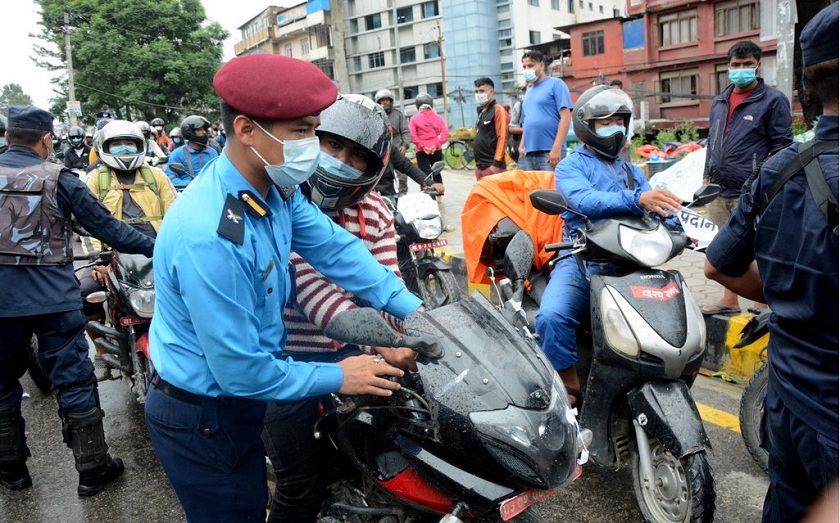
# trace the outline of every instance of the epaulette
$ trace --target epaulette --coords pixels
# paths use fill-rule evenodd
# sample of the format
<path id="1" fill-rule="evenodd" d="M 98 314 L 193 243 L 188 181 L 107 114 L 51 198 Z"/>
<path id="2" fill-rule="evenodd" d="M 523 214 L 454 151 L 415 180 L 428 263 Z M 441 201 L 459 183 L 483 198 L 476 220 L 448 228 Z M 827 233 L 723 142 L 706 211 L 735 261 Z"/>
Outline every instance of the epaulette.
<path id="1" fill-rule="evenodd" d="M 250 191 L 244 190 L 238 192 L 239 199 L 244 203 L 245 211 L 256 219 L 260 219 L 265 216 L 271 216 L 272 213 L 268 205 L 257 195 Z"/>
<path id="2" fill-rule="evenodd" d="M 244 202 L 228 193 L 223 209 L 217 231 L 218 234 L 236 244 L 241 245 L 244 243 L 245 228 L 245 220 L 244 215 L 246 207 Z"/>

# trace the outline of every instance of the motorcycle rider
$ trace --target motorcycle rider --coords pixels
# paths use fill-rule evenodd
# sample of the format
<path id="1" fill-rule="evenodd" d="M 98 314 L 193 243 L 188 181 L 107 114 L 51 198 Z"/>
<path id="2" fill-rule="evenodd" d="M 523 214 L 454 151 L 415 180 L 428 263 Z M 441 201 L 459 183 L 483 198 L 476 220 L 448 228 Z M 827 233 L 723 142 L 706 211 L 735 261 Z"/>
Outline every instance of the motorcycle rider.
<path id="1" fill-rule="evenodd" d="M 0 284 L 5 296 L 0 302 L 0 354 L 3 358 L 0 367 L 0 484 L 11 491 L 27 488 L 33 484 L 26 463 L 29 452 L 26 444 L 25 423 L 21 413 L 22 388 L 18 379 L 26 372 L 30 340 L 35 333 L 39 344 L 38 360 L 56 390 L 65 441 L 72 450 L 79 475 L 77 493 L 81 496 L 93 496 L 124 472 L 123 461 L 110 456 L 105 438 L 97 386 L 88 353 L 78 282 L 74 274 L 71 238 L 71 215 L 84 227 L 110 245 L 128 252 L 152 256 L 154 240 L 113 219 L 79 179 L 63 166 L 46 161 L 53 149 L 53 114 L 32 106 L 13 106 L 9 109 L 8 136 L 11 148 L 0 157 L 0 175 L 12 191 L 0 190 L 0 244 Z M 28 206 L 31 201 L 43 201 L 42 205 Z"/>
<path id="2" fill-rule="evenodd" d="M 164 128 L 165 123 L 163 119 L 156 117 L 151 121 L 151 125 L 152 129 L 156 132 L 156 136 L 155 140 L 157 144 L 163 151 L 168 153 L 170 150 L 170 146 L 171 140 L 167 135 Z"/>
<path id="3" fill-rule="evenodd" d="M 374 100 L 385 110 L 390 126 L 390 130 L 392 138 L 392 145 L 399 149 L 400 154 L 405 154 L 408 147 L 411 142 L 411 137 L 408 125 L 408 120 L 400 110 L 394 108 L 394 97 L 391 91 L 387 89 L 381 89 L 375 93 Z M 398 184 L 397 193 L 406 193 L 408 189 L 407 182 L 407 175 L 403 172 L 399 170 L 396 174 Z M 393 171 L 390 177 L 394 177 Z"/>
<path id="4" fill-rule="evenodd" d="M 153 134 L 151 126 L 145 121 L 138 121 L 134 123 L 140 130 L 146 142 L 146 156 L 152 161 L 152 165 L 157 165 L 158 162 L 168 156 L 156 142 L 156 136 Z"/>
<path id="5" fill-rule="evenodd" d="M 139 126 L 125 120 L 114 120 L 101 129 L 96 138 L 95 146 L 102 163 L 88 175 L 87 185 L 114 217 L 150 237 L 155 238 L 163 217 L 176 196 L 172 183 L 160 169 L 145 164 L 146 146 L 151 143 L 143 135 Z M 89 303 L 83 299 L 91 293 L 104 289 L 104 275 L 90 268 L 79 272 L 84 308 L 88 321 L 97 320 L 104 323 L 106 319 L 102 305 Z M 103 359 L 104 349 L 95 344 L 96 355 L 94 359 L 96 380 L 118 379 L 119 375 L 111 377 L 111 368 Z M 98 333 L 86 327 L 89 336 L 93 342 L 99 337 Z M 102 248 L 98 241 L 92 240 L 93 248 L 97 250 Z"/>
<path id="6" fill-rule="evenodd" d="M 65 165 L 68 169 L 78 169 L 85 172 L 87 171 L 91 148 L 84 143 L 85 133 L 81 127 L 73 126 L 68 132 L 68 138 L 69 148 L 65 151 L 63 160 Z"/>
<path id="7" fill-rule="evenodd" d="M 575 134 L 583 143 L 557 165 L 555 172 L 556 188 L 565 196 L 570 208 L 587 216 L 595 223 L 616 214 L 654 212 L 664 217 L 680 209 L 682 202 L 677 196 L 664 189 L 652 189 L 641 169 L 622 160 L 619 155 L 627 134 L 632 110 L 632 102 L 625 92 L 600 85 L 589 89 L 580 96 L 574 108 L 572 122 Z M 617 273 L 621 268 L 608 263 L 587 263 L 585 276 L 581 271 L 575 258 L 569 257 L 556 263 L 542 298 L 540 310 L 536 318 L 536 329 L 541 339 L 542 346 L 565 385 L 573 407 L 580 398 L 580 381 L 575 368 L 577 360 L 576 331 L 580 318 L 589 308 L 589 277 L 595 274 Z M 562 216 L 568 228 L 563 240 L 568 241 L 575 237 L 574 231 L 584 226 L 582 219 L 568 211 Z"/>
<path id="8" fill-rule="evenodd" d="M 190 183 L 199 173 L 205 165 L 218 156 L 217 151 L 208 145 L 209 138 L 210 122 L 204 117 L 197 115 L 192 115 L 185 118 L 181 123 L 180 128 L 182 136 L 186 143 L 182 147 L 176 148 L 172 152 L 165 172 L 176 185 L 185 185 Z M 171 164 L 180 163 L 185 167 L 187 173 L 180 175 L 171 170 Z"/>
<path id="9" fill-rule="evenodd" d="M 383 174 L 391 151 L 391 134 L 383 111 L 370 98 L 350 93 L 341 97 L 321 113 L 321 121 L 316 131 L 321 147 L 319 166 L 309 181 L 312 200 L 336 223 L 358 237 L 381 264 L 399 275 L 393 216 L 382 197 L 372 190 Z M 313 521 L 326 495 L 328 460 L 323 442 L 312 437 L 312 428 L 319 415 L 318 406 L 322 398 L 314 397 L 294 402 L 268 403 L 263 440 L 278 479 L 269 521 Z M 345 291 L 330 282 L 297 254 L 293 253 L 291 259 L 295 269 L 296 303 L 288 304 L 282 314 L 289 333 L 283 355 L 298 361 L 335 362 L 360 352 L 360 347 L 326 338 L 322 330 L 338 313 L 358 307 L 353 294 Z M 413 366 L 414 353 L 411 349 L 376 348 L 390 364 L 406 368 Z M 400 322 L 386 314 L 396 328 Z"/>
<path id="10" fill-rule="evenodd" d="M 169 134 L 170 141 L 169 150 L 170 152 L 179 147 L 183 146 L 184 142 L 180 128 L 181 127 L 174 127 Z"/>

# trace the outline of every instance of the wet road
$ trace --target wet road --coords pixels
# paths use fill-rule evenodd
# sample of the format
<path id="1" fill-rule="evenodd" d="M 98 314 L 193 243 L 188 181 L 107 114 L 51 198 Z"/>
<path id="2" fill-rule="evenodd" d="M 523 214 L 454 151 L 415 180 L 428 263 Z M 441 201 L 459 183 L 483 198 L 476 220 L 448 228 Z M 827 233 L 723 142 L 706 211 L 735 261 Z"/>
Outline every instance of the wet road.
<path id="1" fill-rule="evenodd" d="M 124 381 L 111 381 L 100 384 L 106 435 L 112 453 L 125 461 L 126 471 L 123 477 L 94 498 L 80 498 L 76 495 L 77 477 L 70 451 L 62 442 L 55 398 L 39 392 L 26 375 L 23 381 L 25 390 L 31 395 L 22 402 L 29 444 L 33 455 L 29 462 L 34 484 L 32 488 L 16 493 L 0 488 L 0 522 L 44 523 L 49 522 L 181 522 L 185 518 L 151 447 L 142 416 L 142 407 L 135 402 Z M 555 496 L 539 504 L 544 515 L 549 522 L 628 523 L 642 520 L 633 492 L 632 479 L 629 469 L 614 471 L 591 464 L 585 467 L 581 478 Z M 739 433 L 706 420 L 705 425 L 714 449 L 710 457 L 717 484 L 717 522 L 759 522 L 767 480 L 765 474 L 751 461 Z M 697 402 L 731 415 L 737 415 L 742 386 L 700 376 L 692 391 Z M 465 172 L 447 172 L 445 176 L 448 192 L 443 204 L 448 222 L 457 224 L 461 204 L 472 183 L 472 176 Z M 449 235 L 453 244 L 459 245 L 460 232 L 456 231 Z"/>

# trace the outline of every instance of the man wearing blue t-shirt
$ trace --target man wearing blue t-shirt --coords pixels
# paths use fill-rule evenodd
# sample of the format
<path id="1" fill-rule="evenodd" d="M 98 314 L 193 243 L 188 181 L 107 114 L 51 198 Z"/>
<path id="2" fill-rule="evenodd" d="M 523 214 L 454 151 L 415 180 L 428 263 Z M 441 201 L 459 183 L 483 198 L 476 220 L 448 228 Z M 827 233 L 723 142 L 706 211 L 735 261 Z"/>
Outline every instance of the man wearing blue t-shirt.
<path id="1" fill-rule="evenodd" d="M 543 55 L 540 51 L 531 50 L 524 54 L 522 60 L 524 80 L 529 86 L 523 101 L 520 120 L 523 131 L 522 139 L 519 146 L 519 167 L 523 170 L 554 170 L 563 156 L 564 145 L 571 120 L 571 112 L 572 104 L 569 89 L 561 79 L 546 76 Z"/>

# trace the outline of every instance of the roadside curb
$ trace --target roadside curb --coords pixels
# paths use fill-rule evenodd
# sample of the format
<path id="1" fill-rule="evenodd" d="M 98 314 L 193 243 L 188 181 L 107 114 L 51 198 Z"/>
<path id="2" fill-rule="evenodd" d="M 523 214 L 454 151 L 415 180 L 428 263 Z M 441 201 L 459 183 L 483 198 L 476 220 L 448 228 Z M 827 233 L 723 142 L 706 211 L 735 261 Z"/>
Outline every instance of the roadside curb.
<path id="1" fill-rule="evenodd" d="M 738 341 L 742 330 L 752 316 L 749 312 L 735 315 L 722 314 L 705 316 L 707 334 L 707 351 L 703 363 L 703 368 L 713 372 L 722 372 L 746 382 L 762 364 L 760 354 L 767 344 L 768 334 L 746 347 L 738 349 L 734 348 L 734 344 Z M 467 295 L 477 290 L 486 296 L 490 296 L 490 286 L 485 284 L 473 284 L 468 281 L 465 261 L 462 254 L 450 252 L 441 248 L 438 252 L 451 264 L 453 273 L 462 292 Z"/>

